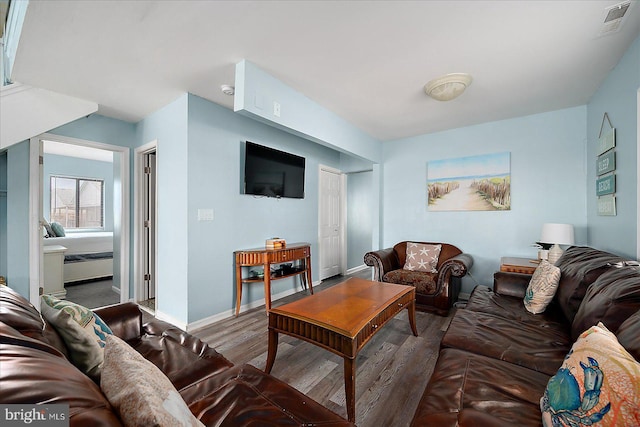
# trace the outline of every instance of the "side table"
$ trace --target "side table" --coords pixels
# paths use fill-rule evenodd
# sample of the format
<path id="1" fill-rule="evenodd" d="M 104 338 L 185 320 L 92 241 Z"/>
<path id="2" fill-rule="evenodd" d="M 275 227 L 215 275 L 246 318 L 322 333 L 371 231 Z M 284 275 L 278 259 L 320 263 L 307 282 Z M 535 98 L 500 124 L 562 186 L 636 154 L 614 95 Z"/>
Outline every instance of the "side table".
<path id="1" fill-rule="evenodd" d="M 284 247 L 275 249 L 269 249 L 265 247 L 235 251 L 236 287 L 236 318 L 239 314 L 241 301 L 243 283 L 264 282 L 265 303 L 267 315 L 271 308 L 271 281 L 294 276 L 300 276 L 304 287 L 308 285 L 310 293 L 313 294 L 311 267 L 310 243 L 293 243 L 288 244 Z M 242 277 L 242 267 L 249 267 L 252 266 L 263 266 L 264 277 Z M 271 272 L 271 264 L 286 264 L 291 263 L 290 269 L 277 272 Z M 295 261 L 296 265 L 292 265 Z"/>
<path id="2" fill-rule="evenodd" d="M 519 273 L 524 274 L 533 275 L 540 261 L 536 259 L 512 257 L 502 257 L 500 264 L 500 271 L 505 272 Z"/>

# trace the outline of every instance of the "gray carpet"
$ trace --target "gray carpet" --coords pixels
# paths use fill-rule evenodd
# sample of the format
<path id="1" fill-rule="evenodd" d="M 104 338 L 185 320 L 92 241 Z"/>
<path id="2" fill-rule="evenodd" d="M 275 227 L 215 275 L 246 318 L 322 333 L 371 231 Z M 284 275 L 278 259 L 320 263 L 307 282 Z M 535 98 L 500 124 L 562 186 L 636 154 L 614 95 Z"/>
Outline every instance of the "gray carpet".
<path id="1" fill-rule="evenodd" d="M 91 309 L 113 304 L 120 302 L 120 297 L 119 293 L 114 292 L 112 288 L 113 282 L 110 278 L 109 280 L 103 280 L 74 285 L 65 284 L 65 288 L 67 291 L 66 299 Z"/>

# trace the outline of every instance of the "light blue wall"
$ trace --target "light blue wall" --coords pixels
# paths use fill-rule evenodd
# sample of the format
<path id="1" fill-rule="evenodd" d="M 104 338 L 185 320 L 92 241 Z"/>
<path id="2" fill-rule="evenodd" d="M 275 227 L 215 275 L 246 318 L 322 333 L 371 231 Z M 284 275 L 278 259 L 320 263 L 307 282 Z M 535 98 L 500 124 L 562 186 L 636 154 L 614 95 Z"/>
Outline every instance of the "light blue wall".
<path id="1" fill-rule="evenodd" d="M 72 157 L 49 154 L 45 154 L 43 168 L 43 205 L 44 217 L 50 221 L 50 179 L 52 175 L 57 176 L 64 176 L 82 178 L 91 178 L 104 180 L 104 221 L 104 231 L 113 231 L 114 218 L 113 211 L 113 163 Z"/>
<path id="2" fill-rule="evenodd" d="M 188 212 L 187 216 L 189 264 L 189 322 L 234 308 L 235 302 L 234 263 L 233 251 L 264 246 L 265 240 L 275 236 L 285 238 L 287 242 L 311 242 L 312 266 L 317 266 L 318 204 L 318 174 L 320 164 L 339 167 L 340 155 L 335 151 L 235 113 L 196 96 L 189 95 L 188 188 Z M 306 158 L 305 199 L 276 199 L 240 194 L 241 167 L 241 143 L 246 140 L 295 154 Z M 265 294 L 261 285 L 252 284 L 244 287 L 242 304 L 263 298 Z M 272 295 L 300 285 L 293 278 L 272 282 Z M 197 221 L 197 209 L 214 209 L 214 222 Z M 317 270 L 313 270 L 313 279 L 317 280 Z M 159 151 L 159 160 L 165 155 L 164 151 Z M 159 175 L 165 170 L 159 166 Z"/>
<path id="3" fill-rule="evenodd" d="M 365 253 L 372 249 L 373 214 L 372 204 L 373 184 L 373 171 L 347 173 L 347 270 L 364 265 L 363 257 Z"/>
<path id="4" fill-rule="evenodd" d="M 239 113 L 266 123 L 270 125 L 342 152 L 346 152 L 374 162 L 380 162 L 381 146 L 380 141 L 363 132 L 352 124 L 303 95 L 267 73 L 251 62 L 244 60 L 236 64 L 234 110 Z M 274 101 L 280 104 L 280 116 L 274 115 Z"/>
<path id="5" fill-rule="evenodd" d="M 189 283 L 188 266 L 190 257 L 188 227 L 189 220 L 188 199 L 189 190 L 188 125 L 188 94 L 183 94 L 176 100 L 138 123 L 138 140 L 141 145 L 157 139 L 157 208 L 158 248 L 157 267 L 158 271 L 157 284 L 158 295 L 156 308 L 160 312 L 183 322 L 187 321 L 189 312 L 188 303 Z M 216 163 L 210 163 L 210 168 Z"/>
<path id="6" fill-rule="evenodd" d="M 589 230 L 588 245 L 635 259 L 638 236 L 637 217 L 637 206 L 638 166 L 637 161 L 638 137 L 638 128 L 637 91 L 640 86 L 640 38 L 638 38 L 617 65 L 611 72 L 587 105 L 587 135 L 588 139 L 587 160 L 587 215 Z M 597 215 L 597 201 L 595 185 L 596 177 L 597 142 L 603 118 L 605 111 L 616 130 L 616 193 L 617 213 L 615 217 Z M 603 130 L 608 130 L 610 126 L 606 122 Z"/>
<path id="7" fill-rule="evenodd" d="M 546 222 L 572 223 L 576 230 L 576 244 L 587 244 L 585 185 L 586 106 L 579 107 L 462 128 L 385 143 L 383 147 L 384 168 L 383 211 L 383 247 L 389 247 L 402 240 L 415 240 L 451 243 L 474 257 L 474 265 L 471 271 L 473 277 L 466 277 L 463 283 L 463 292 L 469 292 L 476 283 L 491 285 L 493 273 L 498 269 L 500 258 L 504 256 L 536 257 L 536 252 L 531 246 L 540 236 L 542 224 Z M 500 152 L 511 152 L 512 206 L 511 211 L 432 212 L 427 210 L 426 181 L 427 161 Z"/>
<path id="8" fill-rule="evenodd" d="M 22 295 L 29 299 L 29 270 L 30 266 L 29 245 L 29 141 L 24 141 L 8 148 L 7 155 L 7 243 L 11 250 L 7 252 L 7 283 L 14 289 Z"/>
<path id="9" fill-rule="evenodd" d="M 0 153 L 0 276 L 7 277 L 7 196 L 7 153 L 5 152 Z"/>
<path id="10" fill-rule="evenodd" d="M 57 135 L 64 136 L 109 144 L 124 147 L 134 148 L 137 144 L 136 125 L 134 124 L 96 114 L 79 119 L 67 124 L 54 129 L 48 132 Z"/>

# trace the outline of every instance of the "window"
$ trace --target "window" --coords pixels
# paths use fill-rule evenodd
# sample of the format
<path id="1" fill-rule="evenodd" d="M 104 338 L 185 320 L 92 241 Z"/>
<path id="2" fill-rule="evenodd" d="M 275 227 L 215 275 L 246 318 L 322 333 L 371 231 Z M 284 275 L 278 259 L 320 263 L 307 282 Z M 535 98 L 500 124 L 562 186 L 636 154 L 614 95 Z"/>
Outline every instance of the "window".
<path id="1" fill-rule="evenodd" d="M 104 180 L 97 179 L 51 176 L 50 199 L 50 222 L 58 222 L 66 229 L 104 228 Z"/>

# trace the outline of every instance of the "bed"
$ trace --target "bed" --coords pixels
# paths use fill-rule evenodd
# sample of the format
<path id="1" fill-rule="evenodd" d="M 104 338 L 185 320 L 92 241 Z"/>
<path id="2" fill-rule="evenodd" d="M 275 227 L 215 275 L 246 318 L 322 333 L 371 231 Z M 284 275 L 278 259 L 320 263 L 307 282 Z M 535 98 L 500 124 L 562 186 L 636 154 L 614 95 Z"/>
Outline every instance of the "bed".
<path id="1" fill-rule="evenodd" d="M 68 249 L 64 252 L 64 284 L 113 276 L 113 232 L 78 232 L 74 233 L 68 232 L 65 237 L 52 237 L 44 239 L 44 246 L 62 245 Z"/>

